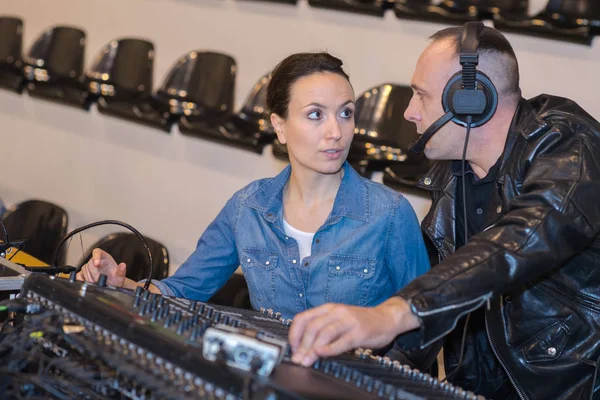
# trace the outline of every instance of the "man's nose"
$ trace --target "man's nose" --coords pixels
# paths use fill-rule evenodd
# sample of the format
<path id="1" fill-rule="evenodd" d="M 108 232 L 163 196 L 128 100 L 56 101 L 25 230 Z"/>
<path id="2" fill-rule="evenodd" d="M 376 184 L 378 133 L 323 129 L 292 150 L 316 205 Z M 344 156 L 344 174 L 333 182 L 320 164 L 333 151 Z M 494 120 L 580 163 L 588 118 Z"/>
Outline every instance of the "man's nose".
<path id="1" fill-rule="evenodd" d="M 415 97 L 414 94 L 409 103 L 409 104 L 404 113 L 404 117 L 407 121 L 415 123 L 419 121 L 420 121 L 421 117 L 419 112 L 415 104 Z"/>

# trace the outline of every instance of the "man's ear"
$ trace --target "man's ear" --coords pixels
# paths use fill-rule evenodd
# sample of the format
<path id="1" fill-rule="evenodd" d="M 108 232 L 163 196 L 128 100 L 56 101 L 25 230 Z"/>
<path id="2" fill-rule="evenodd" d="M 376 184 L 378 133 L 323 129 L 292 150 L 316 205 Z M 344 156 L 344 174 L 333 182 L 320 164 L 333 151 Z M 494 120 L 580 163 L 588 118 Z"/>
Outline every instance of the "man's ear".
<path id="1" fill-rule="evenodd" d="M 277 137 L 280 143 L 285 144 L 286 142 L 283 126 L 284 126 L 285 120 L 277 114 L 273 112 L 270 116 L 271 123 L 277 135 Z"/>

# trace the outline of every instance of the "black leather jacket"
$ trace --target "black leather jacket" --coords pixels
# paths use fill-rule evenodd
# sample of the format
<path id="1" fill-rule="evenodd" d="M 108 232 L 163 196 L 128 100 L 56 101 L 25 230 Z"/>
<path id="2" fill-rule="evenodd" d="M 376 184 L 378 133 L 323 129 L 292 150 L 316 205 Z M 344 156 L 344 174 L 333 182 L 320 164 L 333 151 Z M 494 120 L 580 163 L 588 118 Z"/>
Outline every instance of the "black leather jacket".
<path id="1" fill-rule="evenodd" d="M 426 274 L 414 280 L 397 295 L 407 299 L 422 322 L 421 328 L 398 338 L 395 344 L 405 350 L 415 345 L 426 347 L 447 334 L 445 347 L 447 359 L 458 360 L 462 328 L 449 335 L 463 315 L 473 312 L 470 325 L 484 333 L 485 346 L 471 345 L 480 349 L 479 353 L 470 351 L 463 363 L 463 381 L 454 382 L 469 390 L 491 393 L 499 383 L 489 376 L 507 376 L 521 399 L 600 399 L 600 124 L 571 100 L 545 95 L 530 100 L 521 100 L 513 120 L 502 157 L 495 191 L 486 220 L 486 229 L 473 237 L 466 245 L 455 251 L 455 206 L 456 178 L 452 175 L 449 161 L 437 162 L 419 183 L 422 187 L 431 191 L 432 206 L 422 225 L 425 237 L 439 263 Z M 495 371 L 469 373 L 495 363 L 501 371 L 497 375 Z"/>

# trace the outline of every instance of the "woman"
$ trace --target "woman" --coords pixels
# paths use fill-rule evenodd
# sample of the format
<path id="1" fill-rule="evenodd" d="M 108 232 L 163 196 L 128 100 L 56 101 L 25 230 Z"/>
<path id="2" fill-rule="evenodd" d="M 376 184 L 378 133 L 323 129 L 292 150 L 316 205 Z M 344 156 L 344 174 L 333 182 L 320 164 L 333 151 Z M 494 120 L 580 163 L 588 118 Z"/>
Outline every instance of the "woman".
<path id="1" fill-rule="evenodd" d="M 429 263 L 416 216 L 408 201 L 390 189 L 359 176 L 346 161 L 354 131 L 354 92 L 340 60 L 326 53 L 300 53 L 286 58 L 274 69 L 267 91 L 267 105 L 271 113 L 271 122 L 281 142 L 287 144 L 291 163 L 276 177 L 253 182 L 235 194 L 203 234 L 194 253 L 173 275 L 150 286 L 152 291 L 174 296 L 206 301 L 224 284 L 237 267 L 241 266 L 248 285 L 252 305 L 255 309 L 268 308 L 281 312 L 283 317 L 290 318 L 297 313 L 328 302 L 365 306 L 374 306 L 387 299 L 412 279 L 428 270 Z M 140 284 L 125 278 L 125 265 L 116 263 L 111 256 L 99 249 L 95 249 L 92 257 L 79 274 L 80 279 L 95 282 L 101 272 L 106 274 L 110 285 L 132 288 Z"/>

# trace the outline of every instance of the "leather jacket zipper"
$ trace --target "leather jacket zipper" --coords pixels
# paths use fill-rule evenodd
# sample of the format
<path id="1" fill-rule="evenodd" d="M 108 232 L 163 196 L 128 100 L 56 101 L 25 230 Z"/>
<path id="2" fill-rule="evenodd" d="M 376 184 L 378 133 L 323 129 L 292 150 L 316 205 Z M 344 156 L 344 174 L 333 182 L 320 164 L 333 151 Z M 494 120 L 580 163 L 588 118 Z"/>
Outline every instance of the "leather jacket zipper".
<path id="1" fill-rule="evenodd" d="M 484 317 L 487 337 L 493 352 L 496 358 L 500 363 L 502 367 L 506 373 L 511 383 L 517 392 L 517 393 L 522 400 L 526 399 L 510 373 L 506 367 L 502 359 L 499 355 L 495 347 L 495 345 L 490 334 L 487 318 L 487 313 L 484 313 Z"/>

